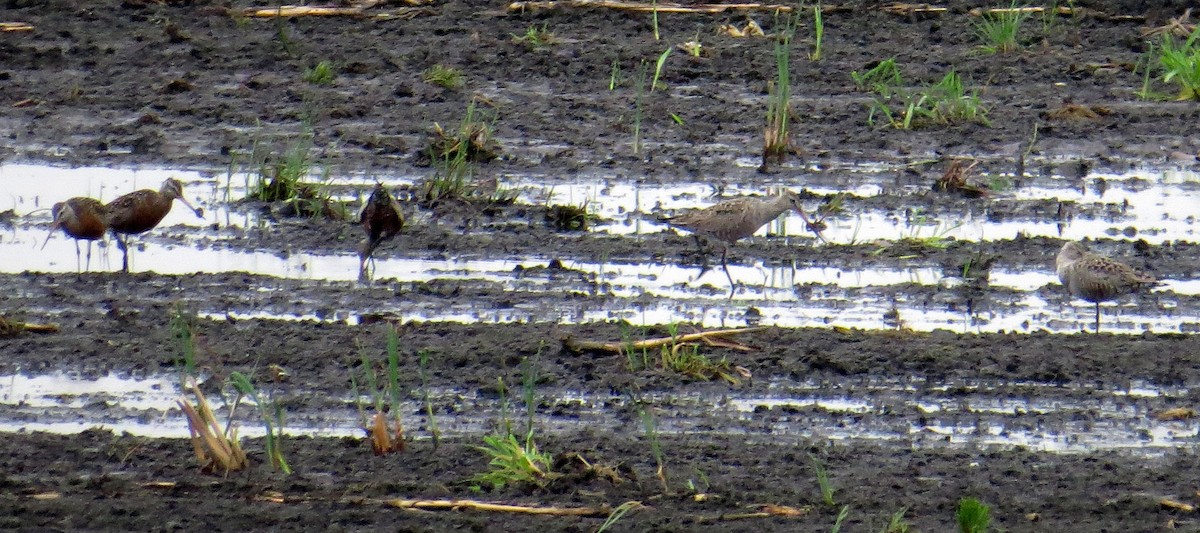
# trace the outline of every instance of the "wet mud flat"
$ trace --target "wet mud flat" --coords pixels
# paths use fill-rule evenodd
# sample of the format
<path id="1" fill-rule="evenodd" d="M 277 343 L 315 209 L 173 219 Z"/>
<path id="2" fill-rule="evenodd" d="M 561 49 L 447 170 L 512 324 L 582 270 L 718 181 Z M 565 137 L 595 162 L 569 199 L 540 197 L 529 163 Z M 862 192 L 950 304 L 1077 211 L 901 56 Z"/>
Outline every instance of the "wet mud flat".
<path id="1" fill-rule="evenodd" d="M 830 530 L 842 506 L 849 506 L 845 531 L 879 531 L 902 507 L 916 531 L 949 531 L 958 499 L 975 496 L 992 506 L 996 526 L 1011 531 L 1143 531 L 1198 527 L 1194 514 L 1168 502 L 1195 504 L 1195 421 L 1156 419 L 1162 412 L 1196 405 L 1197 349 L 1184 325 L 1195 320 L 1195 295 L 1182 285 L 1132 299 L 1122 312 L 1155 316 L 1171 326 L 1133 334 L 1070 335 L 1040 331 L 1058 315 L 1049 310 L 1024 333 L 963 333 L 772 327 L 741 338 L 756 351 L 705 350 L 745 368 L 753 378 L 737 385 L 697 381 L 657 370 L 629 371 L 622 357 L 562 351 L 563 337 L 618 341 L 627 335 L 662 336 L 667 326 L 591 318 L 529 323 L 529 313 L 588 301 L 657 300 L 659 295 L 613 296 L 572 262 L 638 264 L 692 261 L 690 238 L 673 234 L 562 236 L 523 221 L 456 224 L 425 217 L 380 258 L 535 256 L 546 268 L 507 267 L 509 280 L 440 279 L 369 284 L 232 273 L 45 274 L 46 265 L 0 274 L 0 305 L 30 320 L 59 323 L 61 333 L 0 340 L 4 427 L 0 448 L 0 523 L 4 528 L 172 530 L 323 529 L 359 530 L 594 531 L 604 518 L 529 516 L 477 511 L 415 512 L 386 506 L 395 498 L 461 499 L 606 510 L 631 500 L 648 506 L 624 517 L 615 530 Z M 1139 30 L 1182 13 L 1183 3 L 1093 2 L 1085 7 L 1106 15 L 1048 20 L 1051 31 L 1021 53 L 998 58 L 978 54 L 964 1 L 935 17 L 897 17 L 861 3 L 827 15 L 826 60 L 810 64 L 794 51 L 795 158 L 774 175 L 756 174 L 766 81 L 775 73 L 771 41 L 714 36 L 720 24 L 744 25 L 747 14 L 663 15 L 664 41 L 655 41 L 649 15 L 601 10 L 506 13 L 501 5 L 449 2 L 415 10 L 412 19 L 297 18 L 284 21 L 245 19 L 218 5 L 127 2 L 11 5 L 4 18 L 29 22 L 37 31 L 2 33 L 4 157 L 70 164 L 224 167 L 259 144 L 285 145 L 310 130 L 314 154 L 334 175 L 425 176 L 432 171 L 415 160 L 433 124 L 457 124 L 470 101 L 490 102 L 504 156 L 480 168 L 489 177 L 578 178 L 602 169 L 611 180 L 658 186 L 690 182 L 855 188 L 867 180 L 882 190 L 925 190 L 940 167 L 924 162 L 954 155 L 976 156 L 985 174 L 1013 172 L 1015 155 L 1028 151 L 1027 171 L 1065 191 L 1102 188 L 1096 169 L 1122 172 L 1148 165 L 1196 169 L 1198 108 L 1191 102 L 1144 102 L 1134 97 L 1144 78 L 1132 69 L 1146 49 Z M 178 306 L 197 315 L 198 367 L 212 379 L 277 364 L 291 375 L 277 392 L 297 423 L 284 451 L 297 472 L 285 477 L 266 466 L 259 439 L 247 440 L 254 467 L 225 477 L 200 474 L 186 440 L 145 436 L 179 420 L 169 401 L 141 409 L 131 397 L 61 393 L 56 398 L 16 397 L 10 389 L 25 376 L 170 380 L 180 349 L 169 322 Z M 370 309 L 513 308 L 526 313 L 475 324 L 411 321 L 400 327 L 408 369 L 418 349 L 435 352 L 429 373 L 442 423 L 464 420 L 434 449 L 421 414 L 416 373 L 405 373 L 409 451 L 376 459 L 359 437 L 330 436 L 356 419 L 346 372 L 362 349 L 379 355 L 390 316 Z M 537 361 L 539 445 L 560 458 L 572 453 L 617 472 L 608 478 L 578 472 L 564 459 L 563 477 L 544 488 L 518 486 L 480 494 L 463 481 L 487 467 L 477 447 L 501 418 L 497 377 L 517 388 L 522 360 Z M 864 124 L 870 99 L 847 76 L 891 54 L 915 83 L 933 83 L 952 65 L 980 90 L 992 122 L 906 132 Z M 935 252 L 840 244 L 803 252 L 779 239 L 758 239 L 735 248 L 734 263 L 847 263 L 953 271 L 969 253 L 997 255 L 1011 272 L 1051 276 L 1047 262 L 1067 234 L 961 243 Z M 346 255 L 358 233 L 348 223 L 297 221 L 271 227 L 169 231 L 147 236 L 148 257 L 159 246 Z M 1082 206 L 1082 218 L 1104 221 L 1104 247 L 1176 281 L 1197 272 L 1194 238 L 1146 233 L 1112 200 Z M 633 72 L 674 44 L 698 36 L 712 52 L 703 58 L 672 55 L 643 125 L 645 153 L 632 154 Z M 931 302 L 905 310 L 983 307 L 984 294 L 914 283 L 891 289 L 852 288 L 844 299 Z M 1026 204 L 998 198 L 999 219 L 1053 225 L 1059 202 L 1041 198 Z M 949 201 L 902 193 L 850 202 L 889 212 L 954 210 Z M 668 486 L 662 487 L 635 397 L 658 418 Z M 445 90 L 421 81 L 421 72 L 439 62 L 463 69 L 468 81 L 463 89 Z M 1083 123 L 1050 121 L 1043 115 L 1067 101 L 1106 108 L 1110 113 Z M 544 23 L 561 43 L 535 51 L 512 37 Z M 822 504 L 812 466 L 813 456 L 825 463 L 836 491 L 834 506 Z M 333 85 L 305 84 L 302 72 L 327 59 L 339 67 Z M 766 504 L 795 507 L 795 517 L 746 517 Z M 1058 303 L 1067 299 L 1046 281 L 1021 290 Z M 55 424 L 129 428 L 54 434 Z M 740 299 L 730 310 L 732 326 L 754 318 Z M 614 62 L 625 72 L 618 91 L 607 90 Z M 1005 287 L 985 292 L 1018 301 L 1021 291 Z M 724 298 L 719 281 L 709 288 L 713 301 Z M 885 167 L 864 177 L 856 166 Z"/>
<path id="2" fill-rule="evenodd" d="M 777 69 L 770 38 L 734 38 L 718 31 L 725 24 L 742 27 L 751 19 L 773 32 L 771 12 L 734 10 L 713 14 L 662 14 L 659 41 L 650 15 L 605 9 L 506 10 L 501 3 L 443 2 L 385 19 L 338 17 L 253 18 L 244 15 L 245 4 L 62 1 L 47 6 L 15 4 L 5 15 L 33 26 L 34 32 L 4 32 L 6 100 L 13 103 L 0 116 L 10 134 L 0 144 L 9 157 L 91 164 L 219 165 L 259 144 L 285 143 L 308 129 L 320 161 L 342 172 L 410 167 L 434 124 L 457 124 L 472 99 L 494 106 L 503 156 L 489 167 L 499 172 L 541 171 L 567 176 L 601 165 L 633 179 L 726 179 L 755 173 L 736 157 L 755 158 L 761 147 L 767 83 Z M 961 154 L 985 160 L 984 168 L 1012 170 L 1020 151 L 1065 174 L 1132 165 L 1194 165 L 1199 147 L 1190 132 L 1200 112 L 1190 103 L 1138 101 L 1145 77 L 1134 69 L 1149 47 L 1141 32 L 1181 14 L 1187 2 L 1088 2 L 1075 17 L 1031 17 L 1025 25 L 1022 50 L 1008 55 L 981 54 L 968 11 L 988 4 L 954 1 L 938 15 L 896 15 L 865 1 L 834 5 L 826 18 L 822 61 L 804 60 L 813 45 L 811 21 L 802 16 L 793 56 L 794 143 L 801 159 L 817 166 L 842 162 L 917 161 Z M 971 123 L 909 131 L 866 124 L 871 100 L 849 76 L 894 56 L 909 88 L 934 83 L 952 67 L 981 95 L 990 125 Z M 660 79 L 667 89 L 649 92 L 641 132 L 646 152 L 633 153 L 634 82 L 642 60 L 653 64 L 666 48 L 697 39 L 706 51 L 695 58 L 678 49 L 663 66 Z M 1081 121 L 1044 119 L 1066 102 L 1105 109 L 1104 116 Z M 438 64 L 461 70 L 463 87 L 448 89 L 423 81 L 423 72 Z M 329 84 L 304 83 L 303 74 L 324 60 L 335 66 L 336 78 Z M 538 47 L 516 38 L 544 25 L 557 42 Z"/>
<path id="3" fill-rule="evenodd" d="M 973 494 L 993 504 L 994 527 L 1012 531 L 1149 531 L 1195 527 L 1192 515 L 1164 508 L 1159 500 L 1193 493 L 1196 458 L 1190 454 L 1173 454 L 1159 459 L 1131 461 L 1119 454 L 1048 455 L 1024 451 L 992 452 L 895 449 L 891 447 L 750 444 L 737 437 L 664 438 L 672 483 L 693 479 L 703 495 L 681 490 L 663 494 L 646 444 L 592 432 L 547 438 L 541 443 L 551 449 L 578 449 L 589 461 L 619 463 L 625 476 L 620 484 L 592 479 L 570 479 L 537 494 L 519 490 L 478 495 L 451 481 L 486 466 L 471 442 L 447 441 L 434 452 L 427 442 L 415 442 L 407 453 L 376 459 L 358 441 L 302 438 L 289 442 L 290 459 L 298 473 L 284 477 L 263 467 L 224 478 L 202 475 L 181 459 L 192 452 L 183 440 L 150 440 L 91 430 L 78 435 L 8 435 L 4 441 L 5 494 L 0 500 L 5 528 L 180 530 L 203 529 L 222 531 L 242 529 L 353 530 L 595 531 L 605 518 L 534 516 L 465 510 L 436 512 L 404 510 L 386 504 L 394 498 L 476 499 L 521 505 L 593 508 L 638 500 L 648 507 L 633 511 L 617 523 L 618 530 L 691 531 L 762 531 L 828 530 L 840 509 L 823 505 L 812 478 L 810 452 L 820 453 L 829 470 L 837 504 L 852 506 L 845 528 L 879 532 L 902 506 L 914 531 L 952 530 L 955 503 L 962 494 Z M 764 504 L 797 506 L 808 512 L 796 518 L 732 517 L 758 512 Z"/>
<path id="4" fill-rule="evenodd" d="M 662 531 L 830 528 L 843 504 L 852 508 L 845 525 L 876 531 L 899 509 L 918 531 L 950 528 L 958 498 L 973 495 L 991 504 L 996 526 L 1012 530 L 1148 530 L 1191 524 L 1192 515 L 1161 503 L 1194 501 L 1194 422 L 1155 419 L 1161 412 L 1194 405 L 1200 367 L 1175 354 L 1195 352 L 1197 340 L 1185 335 L 963 335 L 772 328 L 739 337 L 757 351 L 708 350 L 744 368 L 754 377 L 737 385 L 690 380 L 657 370 L 629 371 L 624 356 L 573 353 L 560 348 L 563 337 L 620 340 L 622 325 L 408 323 L 400 328 L 406 369 L 415 365 L 416 349 L 433 351 L 428 387 L 442 391 L 433 402 L 446 434 L 434 450 L 415 372 L 404 372 L 409 448 L 402 453 L 376 458 L 356 431 L 340 437 L 296 436 L 285 439 L 286 454 L 296 473 L 287 477 L 266 466 L 259 438 L 245 441 L 255 467 L 223 477 L 199 473 L 187 440 L 141 437 L 137 426 L 177 423 L 178 411 L 163 407 L 129 415 L 141 423 L 122 424 L 122 399 L 93 395 L 68 399 L 82 406 L 62 419 L 114 421 L 134 434 L 95 430 L 69 435 L 23 431 L 3 439 L 6 524 L 57 528 L 216 529 L 259 527 L 360 529 L 429 528 L 594 530 L 604 518 L 550 517 L 472 511 L 414 512 L 388 506 L 392 499 L 469 499 L 522 505 L 608 509 L 632 500 L 648 506 L 622 518 L 621 527 Z M 279 365 L 291 376 L 275 392 L 301 430 L 356 418 L 348 381 L 356 344 L 378 356 L 389 324 L 358 325 L 267 320 L 212 320 L 197 324 L 197 363 L 204 375 Z M 178 343 L 169 329 L 169 303 L 134 311 L 117 309 L 102 315 L 67 309 L 57 319 L 70 328 L 58 336 L 27 335 L 3 342 L 7 356 L 0 372 L 141 378 L 169 374 L 177 367 Z M 522 486 L 478 493 L 469 479 L 487 466 L 476 445 L 502 419 L 497 377 L 518 388 L 523 358 L 535 362 L 539 377 L 535 408 L 539 449 L 561 456 L 565 476 L 540 489 Z M 5 398 L 4 418 L 37 427 L 65 416 L 33 399 Z M 651 443 L 633 397 L 655 416 L 669 486 L 662 489 Z M 824 505 L 811 465 L 815 456 L 825 464 L 836 491 L 834 506 Z M 578 472 L 569 454 L 615 469 L 617 479 Z M 763 504 L 796 507 L 801 517 L 734 517 L 761 510 Z M 514 398 L 510 415 L 520 425 L 526 408 Z M 662 336 L 666 328 L 650 327 L 639 335 Z M 252 429 L 252 414 L 243 414 L 241 428 Z"/>

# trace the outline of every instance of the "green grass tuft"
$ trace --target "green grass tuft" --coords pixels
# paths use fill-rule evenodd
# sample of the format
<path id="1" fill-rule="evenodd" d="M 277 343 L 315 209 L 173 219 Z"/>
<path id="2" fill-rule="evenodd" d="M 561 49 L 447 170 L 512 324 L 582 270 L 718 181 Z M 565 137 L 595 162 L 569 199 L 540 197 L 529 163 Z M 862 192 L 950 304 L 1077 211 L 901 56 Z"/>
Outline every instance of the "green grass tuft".
<path id="1" fill-rule="evenodd" d="M 422 79 L 428 83 L 440 86 L 447 89 L 456 89 L 464 86 L 464 75 L 460 70 L 444 66 L 440 64 L 436 64 L 422 72 Z"/>
<path id="2" fill-rule="evenodd" d="M 1182 44 L 1169 34 L 1164 37 L 1163 42 L 1159 50 L 1159 63 L 1163 69 L 1162 81 L 1166 83 L 1175 82 L 1180 88 L 1178 95 L 1178 100 L 1200 100 L 1200 47 L 1196 44 L 1200 35 L 1200 27 L 1197 27 Z"/>
<path id="3" fill-rule="evenodd" d="M 559 41 L 554 34 L 548 30 L 548 26 L 544 23 L 541 27 L 535 26 L 531 26 L 521 35 L 512 35 L 514 42 L 526 45 L 531 50 L 539 50 L 547 48 Z"/>
<path id="4" fill-rule="evenodd" d="M 490 458 L 488 471 L 475 475 L 472 479 L 475 483 L 497 489 L 516 484 L 527 483 L 538 486 L 543 486 L 553 478 L 550 468 L 552 457 L 548 453 L 539 452 L 533 439 L 528 437 L 522 445 L 512 433 L 501 435 L 484 436 L 484 445 L 478 448 Z"/>
<path id="5" fill-rule="evenodd" d="M 788 123 L 791 111 L 790 100 L 790 63 L 791 42 L 795 32 L 796 18 L 792 15 L 785 15 L 782 23 L 776 20 L 777 31 L 774 52 L 776 67 L 776 79 L 767 83 L 768 91 L 766 125 L 764 131 L 764 141 L 760 171 L 766 171 L 772 161 L 781 165 L 790 145 L 790 134 Z"/>
<path id="6" fill-rule="evenodd" d="M 902 83 L 902 78 L 894 57 L 879 62 L 867 70 L 861 73 L 857 71 L 851 72 L 851 77 L 859 90 L 875 93 L 884 98 L 888 98 L 895 92 L 895 88 Z"/>
<path id="7" fill-rule="evenodd" d="M 334 199 L 326 186 L 305 181 L 312 173 L 317 164 L 311 155 L 312 143 L 312 131 L 306 131 L 293 139 L 279 152 L 262 152 L 257 144 L 251 157 L 256 169 L 253 173 L 252 182 L 247 194 L 247 199 L 266 202 L 284 202 L 289 210 L 285 214 L 312 218 L 321 217 L 333 220 L 347 219 L 349 210 L 345 203 Z"/>
<path id="8" fill-rule="evenodd" d="M 321 85 L 325 85 L 332 84 L 336 77 L 332 63 L 329 61 L 321 61 L 312 68 L 305 69 L 303 76 L 304 81 L 312 84 Z"/>
<path id="9" fill-rule="evenodd" d="M 284 410 L 281 404 L 270 395 L 264 396 L 258 391 L 249 377 L 237 371 L 230 373 L 229 380 L 239 396 L 234 405 L 240 402 L 241 397 L 249 398 L 253 402 L 263 424 L 265 432 L 264 438 L 266 453 L 271 460 L 271 464 L 285 474 L 291 474 L 292 470 L 285 457 L 282 448 L 284 428 Z"/>
<path id="10" fill-rule="evenodd" d="M 1008 9 L 994 12 L 990 11 L 984 13 L 974 25 L 975 34 L 984 42 L 978 49 L 989 54 L 1004 54 L 1012 52 L 1019 48 L 1018 37 L 1022 25 L 1030 16 L 1029 12 L 1022 10 L 1022 7 L 1013 2 Z"/>
<path id="11" fill-rule="evenodd" d="M 959 533 L 987 533 L 991 521 L 990 512 L 990 508 L 979 500 L 974 498 L 963 498 L 960 502 L 956 514 L 956 520 Z"/>
<path id="12" fill-rule="evenodd" d="M 811 459 L 814 473 L 821 495 L 823 503 L 828 506 L 832 506 L 836 505 L 834 497 L 835 491 L 829 478 L 828 472 L 823 462 L 818 458 L 814 456 Z"/>
<path id="13" fill-rule="evenodd" d="M 881 531 L 880 533 L 909 533 L 911 526 L 904 517 L 908 510 L 906 506 L 893 514 L 892 514 L 889 520 Z"/>
<path id="14" fill-rule="evenodd" d="M 871 90 L 877 94 L 870 107 L 868 123 L 873 124 L 877 116 L 884 118 L 888 124 L 898 129 L 908 130 L 923 127 L 952 125 L 967 122 L 975 122 L 986 126 L 990 124 L 987 117 L 988 112 L 974 90 L 968 91 L 961 78 L 955 71 L 951 70 L 937 83 L 925 88 L 910 92 L 893 91 L 890 84 L 873 84 Z"/>

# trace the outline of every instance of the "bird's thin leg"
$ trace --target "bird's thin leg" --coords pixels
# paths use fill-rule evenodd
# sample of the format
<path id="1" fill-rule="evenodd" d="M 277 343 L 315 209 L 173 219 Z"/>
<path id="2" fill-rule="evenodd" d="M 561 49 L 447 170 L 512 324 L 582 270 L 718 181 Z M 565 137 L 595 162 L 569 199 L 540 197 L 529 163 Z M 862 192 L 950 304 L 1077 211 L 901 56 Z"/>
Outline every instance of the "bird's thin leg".
<path id="1" fill-rule="evenodd" d="M 86 245 L 87 247 L 85 272 L 90 271 L 90 260 L 92 253 L 92 241 L 89 240 Z"/>
<path id="2" fill-rule="evenodd" d="M 129 272 L 128 261 L 128 252 L 127 245 L 122 237 L 118 234 L 114 234 L 114 237 L 117 242 L 117 247 L 121 250 L 123 254 L 122 267 L 122 272 Z"/>
<path id="3" fill-rule="evenodd" d="M 77 264 L 77 273 L 80 273 L 80 268 L 82 264 L 82 259 L 80 250 L 78 244 L 78 239 L 74 240 L 76 254 Z"/>
<path id="4" fill-rule="evenodd" d="M 375 270 L 375 261 L 373 257 L 362 257 L 360 264 L 359 279 L 360 282 L 367 283 L 372 281 L 373 274 Z"/>
<path id="5" fill-rule="evenodd" d="M 706 242 L 698 235 L 694 235 L 697 246 L 697 254 L 700 256 L 704 269 L 708 269 L 708 255 L 711 251 Z"/>
<path id="6" fill-rule="evenodd" d="M 722 266 L 725 272 L 730 283 L 731 290 L 730 295 L 731 300 L 736 290 L 736 285 L 728 269 L 727 262 L 727 256 L 728 246 L 723 247 L 721 260 L 722 262 Z"/>
<path id="7" fill-rule="evenodd" d="M 694 280 L 697 281 L 706 273 L 710 270 L 709 258 L 708 257 L 710 250 L 707 250 L 701 238 L 697 235 L 694 235 L 698 248 L 698 253 L 702 259 L 701 268 L 699 273 Z"/>
<path id="8" fill-rule="evenodd" d="M 1100 330 L 1100 305 L 1098 301 L 1095 305 L 1095 333 L 1099 334 Z"/>
<path id="9" fill-rule="evenodd" d="M 374 240 L 369 237 L 367 241 L 364 245 L 360 255 L 360 281 L 369 281 L 375 265 L 374 260 L 373 253 L 382 240 Z"/>

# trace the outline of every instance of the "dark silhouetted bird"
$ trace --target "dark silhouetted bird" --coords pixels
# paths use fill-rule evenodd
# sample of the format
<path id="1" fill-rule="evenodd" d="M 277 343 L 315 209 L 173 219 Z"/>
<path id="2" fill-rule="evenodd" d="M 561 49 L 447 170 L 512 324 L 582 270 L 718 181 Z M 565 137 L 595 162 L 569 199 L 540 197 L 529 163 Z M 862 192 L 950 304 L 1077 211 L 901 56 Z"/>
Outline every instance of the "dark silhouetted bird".
<path id="1" fill-rule="evenodd" d="M 367 239 L 359 251 L 360 263 L 360 277 L 365 278 L 367 270 L 366 266 L 373 253 L 382 242 L 391 239 L 401 231 L 405 222 L 398 203 L 381 183 L 377 183 L 361 214 L 359 222 L 367 234 Z"/>

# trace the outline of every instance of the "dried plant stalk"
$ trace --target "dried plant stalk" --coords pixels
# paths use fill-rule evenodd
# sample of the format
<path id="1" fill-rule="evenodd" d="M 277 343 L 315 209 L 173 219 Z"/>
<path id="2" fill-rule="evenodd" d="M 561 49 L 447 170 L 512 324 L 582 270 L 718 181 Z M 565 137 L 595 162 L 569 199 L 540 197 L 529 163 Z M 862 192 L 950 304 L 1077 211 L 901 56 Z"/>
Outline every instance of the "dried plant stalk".
<path id="1" fill-rule="evenodd" d="M 741 333 L 755 332 L 765 329 L 761 327 L 718 330 L 653 339 L 649 339 L 630 343 L 579 340 L 569 337 L 563 340 L 565 347 L 574 352 L 597 351 L 623 353 L 627 349 L 633 349 L 637 350 L 658 348 L 663 346 L 719 338 Z M 740 348 L 735 348 L 749 352 L 752 348 L 739 344 Z"/>
<path id="2" fill-rule="evenodd" d="M 519 1 L 511 3 L 508 8 L 509 11 L 526 11 L 549 10 L 563 8 L 603 8 L 638 12 L 679 13 L 722 13 L 732 10 L 751 10 L 781 12 L 785 13 L 793 11 L 794 7 L 780 4 L 748 3 L 724 4 L 699 4 L 685 5 L 667 2 L 637 2 L 614 0 L 548 0 L 546 1 Z"/>
<path id="3" fill-rule="evenodd" d="M 222 430 L 206 398 L 193 379 L 189 377 L 188 383 L 185 388 L 195 396 L 197 401 L 195 406 L 189 403 L 185 397 L 176 401 L 187 418 L 194 451 L 203 471 L 214 472 L 220 467 L 225 473 L 241 470 L 248 466 L 248 460 L 237 439 L 236 430 L 231 428 L 227 433 Z"/>
<path id="4" fill-rule="evenodd" d="M 384 455 L 395 452 L 401 452 L 405 450 L 406 444 L 403 433 L 403 429 L 398 416 L 396 422 L 396 426 L 394 434 L 390 430 L 386 413 L 375 413 L 370 431 L 372 449 L 375 455 Z"/>

